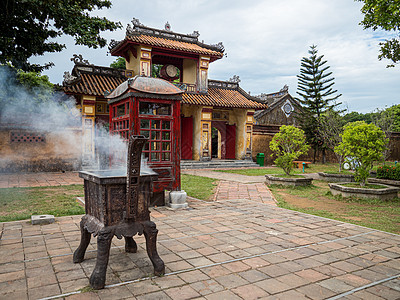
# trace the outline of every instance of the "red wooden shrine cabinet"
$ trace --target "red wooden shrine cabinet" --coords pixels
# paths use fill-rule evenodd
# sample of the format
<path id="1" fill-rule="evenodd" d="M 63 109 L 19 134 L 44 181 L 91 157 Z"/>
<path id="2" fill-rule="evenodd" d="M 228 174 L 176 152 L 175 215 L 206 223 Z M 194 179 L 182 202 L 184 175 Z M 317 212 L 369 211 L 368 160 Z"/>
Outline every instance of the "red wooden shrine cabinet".
<path id="1" fill-rule="evenodd" d="M 129 79 L 116 88 L 111 94 L 107 96 L 110 109 L 110 134 L 118 134 L 127 141 L 130 135 L 142 135 L 150 139 L 143 148 L 143 155 L 148 160 L 148 164 L 154 171 L 158 173 L 158 180 L 154 182 L 153 190 L 154 194 L 151 205 L 165 205 L 164 190 L 174 191 L 181 189 L 180 170 L 180 155 L 181 151 L 180 146 L 181 128 L 180 107 L 183 91 L 169 82 L 159 78 L 146 77 L 142 76 L 136 76 L 133 78 Z"/>

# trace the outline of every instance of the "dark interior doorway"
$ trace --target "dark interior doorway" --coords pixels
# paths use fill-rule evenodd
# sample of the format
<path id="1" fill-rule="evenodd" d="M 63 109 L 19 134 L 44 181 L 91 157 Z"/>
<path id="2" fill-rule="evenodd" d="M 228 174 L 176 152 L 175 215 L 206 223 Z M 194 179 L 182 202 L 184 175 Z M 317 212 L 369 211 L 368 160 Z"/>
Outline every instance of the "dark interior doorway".
<path id="1" fill-rule="evenodd" d="M 219 143 L 218 134 L 218 129 L 214 127 L 212 127 L 212 131 L 211 133 L 212 139 L 211 143 L 212 141 L 211 153 L 212 153 L 211 157 L 214 158 L 218 158 L 218 147 Z"/>

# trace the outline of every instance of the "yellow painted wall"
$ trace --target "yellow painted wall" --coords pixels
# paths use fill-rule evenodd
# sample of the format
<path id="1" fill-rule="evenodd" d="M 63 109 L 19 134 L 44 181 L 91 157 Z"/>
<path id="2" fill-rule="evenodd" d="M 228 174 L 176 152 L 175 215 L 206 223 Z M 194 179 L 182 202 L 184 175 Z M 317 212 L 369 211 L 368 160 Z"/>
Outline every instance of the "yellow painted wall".
<path id="1" fill-rule="evenodd" d="M 190 59 L 184 59 L 183 62 L 183 76 L 182 80 L 184 83 L 195 84 L 197 83 L 197 61 Z"/>
<path id="2" fill-rule="evenodd" d="M 140 75 L 140 63 L 141 51 L 141 47 L 139 46 L 132 46 L 136 49 L 137 53 L 137 57 L 136 59 L 130 51 L 129 52 L 129 59 L 130 57 L 129 63 L 127 60 L 126 63 L 126 69 L 129 70 L 131 70 L 135 73 L 132 75 L 137 76 L 135 75 Z"/>
<path id="3" fill-rule="evenodd" d="M 230 115 L 230 119 L 234 119 L 236 124 L 236 150 L 235 148 L 236 155 L 236 159 L 243 159 L 245 158 L 246 150 L 246 128 L 247 110 L 243 109 L 233 109 L 232 118 Z"/>

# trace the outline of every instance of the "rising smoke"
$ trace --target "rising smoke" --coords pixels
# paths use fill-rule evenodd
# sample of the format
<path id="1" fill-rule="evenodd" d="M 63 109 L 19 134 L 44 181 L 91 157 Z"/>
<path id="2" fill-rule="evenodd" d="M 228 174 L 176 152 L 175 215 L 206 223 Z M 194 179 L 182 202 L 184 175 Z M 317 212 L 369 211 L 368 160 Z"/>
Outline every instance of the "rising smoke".
<path id="1" fill-rule="evenodd" d="M 6 66 L 0 66 L 0 172 L 15 171 L 61 171 L 69 168 L 77 170 L 82 168 L 95 169 L 99 168 L 99 160 L 108 161 L 103 167 L 108 166 L 113 162 L 121 166 L 126 165 L 126 143 L 118 136 L 110 136 L 104 126 L 96 127 L 94 133 L 96 154 L 82 157 L 84 140 L 89 137 L 82 134 L 82 119 L 80 111 L 76 107 L 76 102 L 74 98 L 62 93 L 40 87 L 25 88 L 15 78 L 15 74 Z M 36 136 L 42 134 L 46 136 L 45 142 L 26 142 L 11 141 L 11 132 L 33 132 Z M 117 159 L 108 160 L 109 154 Z"/>

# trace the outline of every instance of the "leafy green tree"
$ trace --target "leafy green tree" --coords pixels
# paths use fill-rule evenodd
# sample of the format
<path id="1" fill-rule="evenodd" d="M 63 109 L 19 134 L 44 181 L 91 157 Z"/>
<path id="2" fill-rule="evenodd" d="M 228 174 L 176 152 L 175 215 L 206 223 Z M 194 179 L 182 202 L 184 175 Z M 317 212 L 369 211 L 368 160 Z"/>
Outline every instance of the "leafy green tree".
<path id="1" fill-rule="evenodd" d="M 341 135 L 343 132 L 343 128 L 344 122 L 343 118 L 339 113 L 332 110 L 329 110 L 321 117 L 320 135 L 324 140 L 327 148 L 335 153 L 337 159 L 339 164 L 339 174 L 342 170 L 342 166 L 344 159 L 344 153 L 339 151 L 335 151 L 335 147 L 339 145 L 342 140 Z"/>
<path id="2" fill-rule="evenodd" d="M 385 0 L 356 0 L 365 3 L 360 11 L 364 14 L 364 18 L 360 23 L 365 29 L 370 28 L 373 30 L 381 29 L 387 31 L 393 31 L 396 36 L 391 39 L 380 43 L 381 49 L 378 57 L 380 61 L 384 58 L 391 60 L 392 63 L 387 65 L 387 67 L 394 67 L 400 60 L 400 41 L 399 37 L 400 21 L 399 15 L 400 11 L 400 1 L 396 0 L 387 1 Z"/>
<path id="3" fill-rule="evenodd" d="M 392 141 L 392 137 L 394 129 L 394 111 L 392 110 L 387 109 L 383 110 L 377 109 L 377 110 L 374 114 L 373 119 L 373 123 L 383 131 L 387 139 L 387 146 L 385 150 L 383 152 L 383 158 L 384 164 L 389 157 L 391 152 Z"/>
<path id="4" fill-rule="evenodd" d="M 111 69 L 112 68 L 119 69 L 126 69 L 126 61 L 123 57 L 119 57 L 114 61 L 110 64 Z"/>
<path id="5" fill-rule="evenodd" d="M 321 149 L 323 156 L 323 162 L 325 162 L 325 153 L 326 145 L 324 139 L 320 135 L 321 117 L 327 110 L 332 110 L 342 103 L 335 102 L 342 94 L 337 94 L 337 90 L 333 90 L 334 78 L 329 70 L 330 66 L 326 65 L 327 61 L 323 59 L 324 55 L 318 56 L 317 46 L 313 44 L 308 52 L 311 56 L 307 57 L 303 57 L 301 61 L 300 75 L 297 75 L 298 81 L 298 87 L 296 93 L 302 98 L 295 98 L 301 103 L 302 108 L 296 116 L 299 121 L 301 127 L 304 131 L 308 141 L 312 146 L 314 150 L 314 161 L 315 163 L 317 150 Z"/>
<path id="6" fill-rule="evenodd" d="M 15 105 L 21 106 L 21 102 L 28 98 L 31 103 L 26 103 L 25 107 L 28 112 L 32 112 L 36 107 L 35 105 L 49 101 L 53 99 L 53 95 L 55 91 L 55 86 L 50 82 L 48 77 L 37 72 L 25 72 L 21 70 L 17 70 L 14 68 L 7 65 L 0 65 L 0 78 L 5 79 L 0 81 L 0 112 L 7 106 L 9 107 Z"/>
<path id="7" fill-rule="evenodd" d="M 394 105 L 386 109 L 386 111 L 388 111 L 392 114 L 393 118 L 392 122 L 393 126 L 393 129 L 391 129 L 395 132 L 400 132 L 400 104 L 396 105 Z"/>
<path id="8" fill-rule="evenodd" d="M 342 141 L 335 149 L 335 150 L 343 153 L 355 161 L 354 168 L 355 166 L 355 180 L 360 183 L 361 186 L 365 186 L 366 181 L 369 176 L 369 172 L 372 168 L 375 161 L 380 161 L 387 146 L 387 139 L 383 131 L 374 124 L 367 124 L 361 120 L 356 122 L 350 123 L 345 126 L 342 136 Z"/>
<path id="9" fill-rule="evenodd" d="M 349 123 L 359 121 L 364 121 L 367 123 L 371 123 L 372 121 L 372 114 L 370 113 L 365 113 L 365 114 L 353 111 L 354 112 L 350 112 L 344 115 L 343 120 L 344 118 L 345 123 Z"/>
<path id="10" fill-rule="evenodd" d="M 59 43 L 54 39 L 64 34 L 71 36 L 75 39 L 75 43 L 79 45 L 83 45 L 94 48 L 103 47 L 106 45 L 106 39 L 100 36 L 100 32 L 107 30 L 113 31 L 121 27 L 120 23 L 113 22 L 107 19 L 89 15 L 91 11 L 111 7 L 111 1 L 107 0 L 72 0 L 68 1 L 60 0 L 45 1 L 41 0 L 6 0 L 1 2 L 0 7 L 0 22 L 1 26 L 0 35 L 0 63 L 3 64 L 9 63 L 16 68 L 26 71 L 40 71 L 51 66 L 52 62 L 42 66 L 28 63 L 28 59 L 33 56 L 42 55 L 47 52 L 59 52 L 66 47 L 64 44 Z"/>
<path id="11" fill-rule="evenodd" d="M 289 175 L 293 167 L 293 161 L 297 159 L 301 155 L 306 153 L 309 149 L 309 145 L 306 144 L 306 139 L 303 131 L 300 129 L 290 125 L 284 125 L 280 127 L 280 131 L 274 135 L 273 139 L 270 143 L 270 148 L 273 153 L 271 156 L 276 156 L 275 164 L 282 168 L 285 174 Z"/>

